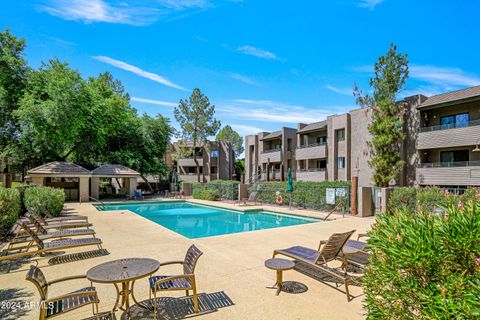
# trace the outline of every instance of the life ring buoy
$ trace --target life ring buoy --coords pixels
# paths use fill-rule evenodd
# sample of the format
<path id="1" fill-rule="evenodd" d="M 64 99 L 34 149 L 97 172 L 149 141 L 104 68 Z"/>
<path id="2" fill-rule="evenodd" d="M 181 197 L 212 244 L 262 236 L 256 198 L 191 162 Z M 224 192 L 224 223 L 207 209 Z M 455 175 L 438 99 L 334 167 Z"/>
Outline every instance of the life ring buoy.
<path id="1" fill-rule="evenodd" d="M 283 203 L 283 199 L 281 195 L 278 195 L 276 198 L 276 202 L 279 206 L 280 205 Z"/>

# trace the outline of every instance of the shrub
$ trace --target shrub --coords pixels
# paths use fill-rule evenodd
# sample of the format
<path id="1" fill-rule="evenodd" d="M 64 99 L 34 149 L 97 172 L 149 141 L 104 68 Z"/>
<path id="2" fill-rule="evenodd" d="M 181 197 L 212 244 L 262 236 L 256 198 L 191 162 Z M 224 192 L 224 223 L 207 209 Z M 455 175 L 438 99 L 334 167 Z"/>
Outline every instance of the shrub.
<path id="1" fill-rule="evenodd" d="M 196 188 L 198 189 L 194 189 L 192 195 L 194 199 L 199 199 L 203 200 L 216 201 L 219 199 L 219 194 L 217 190 L 212 190 L 202 189 Z"/>
<path id="2" fill-rule="evenodd" d="M 218 191 L 219 197 L 220 199 L 231 200 L 238 200 L 238 187 L 240 183 L 239 181 L 227 180 L 213 180 L 207 183 L 203 183 L 193 182 L 192 185 L 193 190 L 198 189 L 214 190 Z"/>
<path id="3" fill-rule="evenodd" d="M 6 188 L 0 187 L 0 236 L 4 237 L 8 234 L 18 218 L 20 214 L 20 199 L 19 190 L 12 188 Z"/>
<path id="4" fill-rule="evenodd" d="M 34 188 L 29 188 L 25 190 L 24 198 L 26 210 L 31 212 L 40 214 L 44 216 L 48 213 L 53 216 L 59 216 L 62 210 L 64 205 L 65 195 L 63 190 L 55 188 L 47 187 L 38 187 Z"/>
<path id="5" fill-rule="evenodd" d="M 416 193 L 417 189 L 413 188 L 408 188 L 396 188 L 392 191 L 388 205 L 388 210 L 393 211 L 398 209 L 402 209 L 405 213 L 413 213 L 415 209 L 417 201 L 416 200 Z"/>
<path id="6" fill-rule="evenodd" d="M 364 285 L 366 295 L 365 304 L 367 312 L 367 319 L 373 320 L 380 319 L 480 319 L 480 313 L 480 231 L 480 202 L 472 201 L 463 206 L 449 205 L 445 210 L 445 216 L 418 211 L 414 215 L 400 211 L 393 214 L 381 214 L 377 216 L 377 221 L 369 235 L 368 249 L 372 252 L 370 263 L 365 272 Z"/>
<path id="7" fill-rule="evenodd" d="M 444 191 L 438 188 L 422 188 L 418 189 L 416 198 L 417 202 L 416 209 L 417 207 L 417 211 L 420 211 L 428 213 L 433 213 L 436 208 L 443 208 L 448 204 L 448 200 L 446 196 Z"/>
<path id="8" fill-rule="evenodd" d="M 257 200 L 264 203 L 274 204 L 276 201 L 276 192 L 279 191 L 283 198 L 283 205 L 290 205 L 290 200 L 293 207 L 297 207 L 320 210 L 331 210 L 334 206 L 340 202 L 344 204 L 347 209 L 349 206 L 350 192 L 349 188 L 351 183 L 342 181 L 327 182 L 308 182 L 298 181 L 294 183 L 294 190 L 291 194 L 286 192 L 287 186 L 287 182 L 264 182 L 258 183 L 249 191 L 253 191 L 257 192 Z M 337 196 L 335 205 L 328 204 L 326 202 L 326 188 L 331 188 L 342 189 L 346 195 L 342 197 Z"/>

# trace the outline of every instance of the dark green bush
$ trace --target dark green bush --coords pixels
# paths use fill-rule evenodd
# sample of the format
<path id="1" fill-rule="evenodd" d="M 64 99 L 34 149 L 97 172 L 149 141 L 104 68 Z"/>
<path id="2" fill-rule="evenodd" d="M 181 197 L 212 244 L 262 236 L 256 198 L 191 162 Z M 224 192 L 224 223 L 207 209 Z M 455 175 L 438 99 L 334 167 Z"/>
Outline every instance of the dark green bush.
<path id="1" fill-rule="evenodd" d="M 345 193 L 344 197 L 336 196 L 336 204 L 342 202 L 348 210 L 350 197 L 350 183 L 342 181 L 327 182 L 308 182 L 298 181 L 294 183 L 294 190 L 291 194 L 286 192 L 287 186 L 287 182 L 262 182 L 255 185 L 249 190 L 252 192 L 257 192 L 257 200 L 264 203 L 272 204 L 276 203 L 276 192 L 279 191 L 283 199 L 283 205 L 290 205 L 290 200 L 292 205 L 292 206 L 310 209 L 321 210 L 330 210 L 335 206 L 326 203 L 326 188 L 333 188 L 342 189 Z"/>
<path id="2" fill-rule="evenodd" d="M 400 209 L 408 213 L 413 213 L 416 207 L 416 194 L 417 188 L 412 188 L 395 188 L 391 193 L 388 205 L 388 210 L 392 211 Z"/>
<path id="3" fill-rule="evenodd" d="M 33 188 L 29 188 L 25 190 L 24 198 L 26 210 L 31 212 L 40 214 L 46 217 L 47 213 L 53 216 L 59 216 L 63 208 L 65 199 L 65 195 L 63 190 L 55 188 L 47 187 L 37 187 Z"/>
<path id="4" fill-rule="evenodd" d="M 377 221 L 369 234 L 368 247 L 372 255 L 364 277 L 364 287 L 366 295 L 365 304 L 367 312 L 367 319 L 373 320 L 396 319 L 402 320 L 425 319 L 480 319 L 480 202 L 471 200 L 466 203 L 451 204 L 445 210 L 445 214 L 441 215 L 418 211 L 413 215 L 408 212 L 398 211 L 392 214 L 381 214 L 377 216 Z M 427 199 L 433 190 L 428 190 Z M 452 202 L 456 201 L 456 197 L 451 197 Z"/>
<path id="5" fill-rule="evenodd" d="M 203 183 L 193 182 L 192 185 L 193 191 L 197 189 L 216 190 L 219 195 L 219 199 L 226 200 L 238 200 L 238 191 L 239 181 L 227 180 L 213 180 L 207 183 Z"/>
<path id="6" fill-rule="evenodd" d="M 0 187 L 0 236 L 3 237 L 8 234 L 18 218 L 20 214 L 20 198 L 19 191 L 14 188 L 6 188 Z"/>
<path id="7" fill-rule="evenodd" d="M 217 201 L 219 198 L 219 194 L 217 190 L 213 190 L 203 189 L 198 188 L 193 190 L 192 197 L 195 199 L 206 200 L 213 201 Z"/>

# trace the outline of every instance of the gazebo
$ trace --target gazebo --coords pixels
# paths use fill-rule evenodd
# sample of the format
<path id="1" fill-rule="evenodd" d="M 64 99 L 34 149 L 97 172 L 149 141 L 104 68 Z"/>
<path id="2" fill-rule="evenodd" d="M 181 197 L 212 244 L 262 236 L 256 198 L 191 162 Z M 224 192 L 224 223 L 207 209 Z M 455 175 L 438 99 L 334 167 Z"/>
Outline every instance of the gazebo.
<path id="1" fill-rule="evenodd" d="M 91 172 L 90 191 L 92 198 L 99 199 L 101 194 L 105 196 L 112 195 L 126 196 L 130 198 L 134 197 L 134 192 L 137 187 L 138 179 L 140 177 L 140 173 L 122 165 L 106 164 L 95 169 Z M 101 187 L 101 181 L 109 178 L 111 182 L 108 187 Z M 112 192 L 114 188 L 117 192 Z"/>
<path id="2" fill-rule="evenodd" d="M 54 161 L 39 166 L 28 171 L 28 174 L 31 178 L 32 183 L 41 186 L 46 186 L 65 189 L 66 200 L 75 201 L 89 201 L 89 179 L 91 175 L 90 171 L 76 164 L 68 162 Z"/>

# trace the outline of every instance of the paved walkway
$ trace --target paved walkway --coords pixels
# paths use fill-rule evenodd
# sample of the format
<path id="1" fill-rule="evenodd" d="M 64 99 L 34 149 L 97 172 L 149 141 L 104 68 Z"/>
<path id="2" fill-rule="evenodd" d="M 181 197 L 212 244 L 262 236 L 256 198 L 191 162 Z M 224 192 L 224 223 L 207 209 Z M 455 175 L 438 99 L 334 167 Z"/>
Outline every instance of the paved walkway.
<path id="1" fill-rule="evenodd" d="M 37 257 L 11 266 L 10 272 L 5 272 L 6 264 L 1 264 L 0 283 L 0 301 L 37 302 L 39 298 L 36 288 L 24 278 L 30 264 L 38 264 L 48 280 L 78 274 L 85 274 L 90 267 L 106 261 L 127 257 L 149 257 L 161 261 L 182 260 L 189 245 L 195 243 L 204 253 L 197 266 L 197 282 L 204 310 L 199 319 L 365 319 L 362 307 L 362 289 L 357 287 L 351 288 L 352 294 L 359 297 L 348 303 L 343 292 L 295 271 L 285 271 L 283 281 L 294 281 L 291 289 L 305 292 L 296 294 L 283 292 L 277 297 L 275 291 L 265 288 L 275 283 L 275 272 L 264 267 L 264 260 L 270 258 L 274 249 L 298 245 L 317 247 L 319 240 L 328 238 L 331 233 L 356 229 L 357 233 L 369 230 L 374 218 L 348 218 L 310 224 L 191 240 L 129 211 L 98 211 L 90 204 L 67 204 L 69 208 L 83 215 L 87 215 L 103 244 L 110 254 L 88 259 L 51 265 L 53 256 Z M 190 315 L 189 299 L 165 299 L 161 302 L 167 307 L 162 310 L 160 319 L 179 319 Z M 115 288 L 110 285 L 97 284 L 100 300 L 100 311 L 108 311 L 115 304 Z M 24 308 L 11 311 L 0 309 L 0 319 L 38 319 L 38 310 Z M 88 281 L 77 280 L 51 287 L 49 297 L 90 285 Z M 134 287 L 138 301 L 148 299 L 147 280 L 139 280 Z M 85 307 L 57 319 L 81 319 L 91 316 L 91 308 Z M 160 268 L 161 274 L 178 274 L 182 267 L 169 266 Z M 133 308 L 133 319 L 153 318 L 151 314 Z M 161 293 L 162 297 L 182 297 L 184 292 Z M 125 318 L 120 311 L 116 313 L 117 318 Z M 80 248 L 67 253 L 82 252 Z"/>

